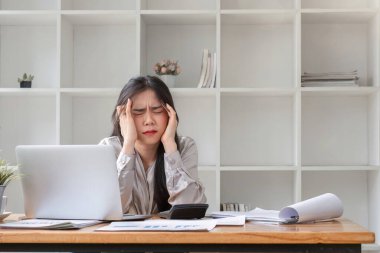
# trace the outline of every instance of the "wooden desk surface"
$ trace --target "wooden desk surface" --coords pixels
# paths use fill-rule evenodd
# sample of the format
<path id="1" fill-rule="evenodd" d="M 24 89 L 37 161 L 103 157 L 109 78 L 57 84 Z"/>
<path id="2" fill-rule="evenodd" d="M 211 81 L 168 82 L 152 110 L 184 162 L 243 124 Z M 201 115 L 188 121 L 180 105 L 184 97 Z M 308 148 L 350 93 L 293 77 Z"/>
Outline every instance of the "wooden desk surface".
<path id="1" fill-rule="evenodd" d="M 78 230 L 28 230 L 0 229 L 0 243 L 104 243 L 111 244 L 115 243 L 132 244 L 314 244 L 318 243 L 331 244 L 357 244 L 372 243 L 376 240 L 374 233 L 370 232 L 366 229 L 346 219 L 339 219 L 334 221 L 309 224 L 300 224 L 286 225 L 268 224 L 247 222 L 244 226 L 218 226 L 210 232 L 95 232 L 93 230 L 106 224 L 102 224 Z M 15 215 L 11 215 L 5 222 L 17 220 L 19 216 Z"/>

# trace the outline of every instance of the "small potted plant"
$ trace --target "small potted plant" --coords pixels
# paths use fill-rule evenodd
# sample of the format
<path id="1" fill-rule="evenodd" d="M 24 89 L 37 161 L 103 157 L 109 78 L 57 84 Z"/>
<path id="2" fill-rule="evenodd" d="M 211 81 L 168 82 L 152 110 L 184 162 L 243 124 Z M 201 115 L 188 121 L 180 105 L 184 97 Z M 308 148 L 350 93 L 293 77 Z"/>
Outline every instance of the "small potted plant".
<path id="1" fill-rule="evenodd" d="M 18 82 L 20 83 L 20 88 L 31 88 L 32 82 L 32 81 L 34 78 L 35 77 L 29 74 L 28 76 L 25 72 L 22 77 L 23 78 L 18 78 Z"/>
<path id="2" fill-rule="evenodd" d="M 168 87 L 174 87 L 175 82 L 175 78 L 177 75 L 181 73 L 181 69 L 178 63 L 178 61 L 170 60 L 162 60 L 154 65 L 154 71 Z"/>

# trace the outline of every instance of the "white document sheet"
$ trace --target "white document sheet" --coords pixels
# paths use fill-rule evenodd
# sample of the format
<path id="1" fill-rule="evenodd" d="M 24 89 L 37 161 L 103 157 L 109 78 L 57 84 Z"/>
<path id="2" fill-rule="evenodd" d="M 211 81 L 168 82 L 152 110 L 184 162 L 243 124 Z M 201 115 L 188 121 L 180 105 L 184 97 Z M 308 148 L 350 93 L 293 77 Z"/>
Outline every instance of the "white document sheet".
<path id="1" fill-rule="evenodd" d="M 208 220 L 172 220 L 161 219 L 157 220 L 149 220 L 133 222 L 113 222 L 106 226 L 97 229 L 96 231 L 209 231 L 213 229 L 216 225 L 217 221 L 212 219 Z"/>
<path id="2" fill-rule="evenodd" d="M 0 225 L 1 228 L 6 228 L 11 229 L 9 228 L 18 229 L 77 229 L 101 223 L 101 221 L 95 220 L 62 220 L 42 219 L 25 219 L 27 220 L 22 220 L 20 221 L 1 224 Z"/>
<path id="3" fill-rule="evenodd" d="M 216 225 L 233 226 L 240 226 L 245 224 L 246 217 L 244 216 L 246 215 L 238 215 L 240 216 L 228 217 L 215 219 L 216 223 Z"/>
<path id="4" fill-rule="evenodd" d="M 297 219 L 297 222 L 306 222 L 322 220 L 326 220 L 340 217 L 343 213 L 343 206 L 341 200 L 335 195 L 331 193 L 327 193 L 322 195 L 300 202 L 284 208 L 280 211 L 279 216 L 280 219 L 292 219 L 293 217 Z"/>
<path id="5" fill-rule="evenodd" d="M 253 221 L 288 223 L 296 223 L 320 221 L 337 218 L 343 214 L 343 206 L 341 200 L 335 195 L 331 193 L 327 193 L 283 208 L 279 211 L 275 210 L 268 210 L 257 208 L 247 212 L 231 212 L 225 211 L 215 212 L 211 213 L 213 217 L 228 217 L 241 215 L 245 215 L 246 220 Z"/>

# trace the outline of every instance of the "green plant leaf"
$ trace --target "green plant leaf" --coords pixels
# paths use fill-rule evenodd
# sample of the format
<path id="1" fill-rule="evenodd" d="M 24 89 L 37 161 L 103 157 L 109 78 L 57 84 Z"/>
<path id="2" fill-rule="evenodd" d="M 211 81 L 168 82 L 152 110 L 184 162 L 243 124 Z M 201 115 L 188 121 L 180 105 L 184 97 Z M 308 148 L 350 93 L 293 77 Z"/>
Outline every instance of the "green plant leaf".
<path id="1" fill-rule="evenodd" d="M 20 176 L 16 168 L 10 168 L 9 169 L 8 164 L 5 159 L 0 159 L 0 185 L 4 185 L 5 186 L 14 179 L 19 178 Z"/>

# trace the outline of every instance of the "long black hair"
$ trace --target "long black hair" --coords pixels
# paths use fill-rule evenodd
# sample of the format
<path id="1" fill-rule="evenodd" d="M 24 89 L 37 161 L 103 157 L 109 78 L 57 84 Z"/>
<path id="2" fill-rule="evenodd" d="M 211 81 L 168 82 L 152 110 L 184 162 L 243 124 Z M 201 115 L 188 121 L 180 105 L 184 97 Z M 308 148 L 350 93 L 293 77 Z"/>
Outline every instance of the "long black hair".
<path id="1" fill-rule="evenodd" d="M 129 98 L 146 90 L 150 89 L 154 91 L 158 99 L 165 104 L 168 104 L 175 110 L 173 99 L 169 89 L 163 81 L 157 77 L 151 76 L 141 76 L 130 79 L 121 91 L 114 110 L 112 116 L 113 130 L 111 136 L 117 136 L 119 139 L 122 145 L 124 141 L 121 131 L 116 107 L 120 105 L 126 105 Z M 172 207 L 168 202 L 169 194 L 167 189 L 164 162 L 164 154 L 165 150 L 161 141 L 157 150 L 157 156 L 154 171 L 154 199 L 160 212 L 168 210 Z M 179 139 L 176 131 L 175 136 L 175 141 L 179 148 Z M 178 114 L 177 117 L 177 122 L 179 122 Z"/>

